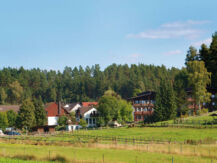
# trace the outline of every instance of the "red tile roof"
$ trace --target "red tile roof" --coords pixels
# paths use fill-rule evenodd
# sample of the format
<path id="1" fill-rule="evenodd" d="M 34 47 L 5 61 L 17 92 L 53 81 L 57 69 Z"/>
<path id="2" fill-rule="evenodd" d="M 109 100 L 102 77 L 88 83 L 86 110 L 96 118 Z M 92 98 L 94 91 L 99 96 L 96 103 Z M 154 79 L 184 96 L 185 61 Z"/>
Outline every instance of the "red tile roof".
<path id="1" fill-rule="evenodd" d="M 61 106 L 61 110 L 60 115 L 58 113 L 58 104 L 55 102 L 50 102 L 52 103 L 48 103 L 45 105 L 45 109 L 47 112 L 47 116 L 50 117 L 57 116 L 62 116 L 67 114 L 68 113 L 66 109 L 63 108 L 63 106 Z"/>
<path id="2" fill-rule="evenodd" d="M 84 107 L 97 106 L 98 104 L 98 102 L 82 102 L 82 106 Z"/>

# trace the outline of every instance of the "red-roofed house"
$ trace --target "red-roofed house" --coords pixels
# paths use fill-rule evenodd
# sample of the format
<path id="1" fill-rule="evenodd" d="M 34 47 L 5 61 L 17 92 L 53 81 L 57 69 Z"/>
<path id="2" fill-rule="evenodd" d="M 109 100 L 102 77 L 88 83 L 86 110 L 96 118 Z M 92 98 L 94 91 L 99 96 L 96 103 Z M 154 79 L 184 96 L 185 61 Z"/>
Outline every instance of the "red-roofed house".
<path id="1" fill-rule="evenodd" d="M 95 108 L 98 104 L 98 102 L 82 102 L 82 106 L 85 107 L 94 107 L 95 105 Z"/>
<path id="2" fill-rule="evenodd" d="M 46 114 L 47 112 L 48 123 L 47 125 L 49 126 L 58 125 L 58 120 L 60 116 L 63 116 L 68 114 L 68 111 L 62 107 L 60 101 L 59 103 L 53 102 L 49 103 L 45 105 Z"/>

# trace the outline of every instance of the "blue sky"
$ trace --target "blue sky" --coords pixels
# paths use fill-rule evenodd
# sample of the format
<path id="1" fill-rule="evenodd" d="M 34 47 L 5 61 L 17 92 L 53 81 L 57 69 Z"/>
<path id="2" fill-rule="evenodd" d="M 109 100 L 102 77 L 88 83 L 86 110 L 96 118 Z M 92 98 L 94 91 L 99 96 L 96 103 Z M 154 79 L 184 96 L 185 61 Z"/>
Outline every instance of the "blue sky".
<path id="1" fill-rule="evenodd" d="M 180 1 L 168 0 L 153 0 L 149 1 L 141 0 L 43 0 L 32 1 L 28 0 L 13 0 L 3 1 L 0 1 L 0 68 L 7 67 L 18 67 L 22 66 L 29 69 L 38 67 L 42 69 L 46 69 L 63 70 L 66 65 L 72 67 L 80 65 L 85 66 L 89 65 L 100 64 L 102 69 L 113 63 L 122 64 L 136 64 L 140 63 L 149 64 L 160 65 L 164 64 L 169 68 L 173 66 L 180 68 L 184 65 L 184 60 L 189 46 L 193 45 L 198 48 L 200 44 L 204 42 L 209 45 L 211 36 L 217 29 L 217 16 L 216 11 L 217 1 L 209 0 L 184 0 Z"/>

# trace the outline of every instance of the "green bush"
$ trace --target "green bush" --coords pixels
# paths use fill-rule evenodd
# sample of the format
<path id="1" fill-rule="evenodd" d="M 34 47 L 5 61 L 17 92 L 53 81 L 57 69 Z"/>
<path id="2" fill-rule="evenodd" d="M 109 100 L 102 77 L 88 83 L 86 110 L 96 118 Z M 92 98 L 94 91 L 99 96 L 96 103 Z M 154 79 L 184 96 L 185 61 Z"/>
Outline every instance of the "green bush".
<path id="1" fill-rule="evenodd" d="M 200 110 L 200 114 L 203 114 L 208 113 L 208 109 L 206 108 L 204 108 Z"/>

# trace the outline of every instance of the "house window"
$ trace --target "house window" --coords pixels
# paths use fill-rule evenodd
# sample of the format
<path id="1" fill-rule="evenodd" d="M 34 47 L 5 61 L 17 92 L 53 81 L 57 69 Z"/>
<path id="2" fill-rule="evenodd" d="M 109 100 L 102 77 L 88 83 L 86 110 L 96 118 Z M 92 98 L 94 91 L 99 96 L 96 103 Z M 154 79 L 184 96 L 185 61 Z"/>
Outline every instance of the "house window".
<path id="1" fill-rule="evenodd" d="M 97 123 L 95 122 L 95 118 L 93 118 L 93 124 Z"/>
<path id="2" fill-rule="evenodd" d="M 90 117 L 89 122 L 89 124 L 92 124 L 92 119 Z"/>
<path id="3" fill-rule="evenodd" d="M 86 118 L 86 122 L 88 125 L 88 118 Z"/>
<path id="4" fill-rule="evenodd" d="M 137 115 L 137 119 L 141 119 L 141 115 Z"/>

